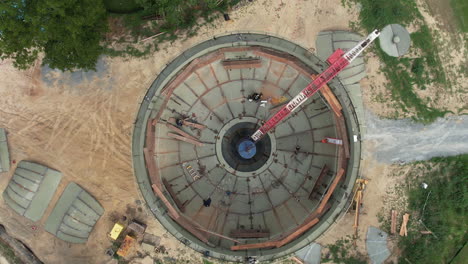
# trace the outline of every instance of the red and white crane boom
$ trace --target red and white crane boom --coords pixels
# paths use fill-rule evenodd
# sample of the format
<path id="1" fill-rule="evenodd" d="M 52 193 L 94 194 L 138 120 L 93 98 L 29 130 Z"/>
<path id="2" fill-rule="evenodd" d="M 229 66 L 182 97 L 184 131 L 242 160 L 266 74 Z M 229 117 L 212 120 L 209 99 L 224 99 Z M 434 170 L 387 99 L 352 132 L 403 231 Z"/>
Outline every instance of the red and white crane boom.
<path id="1" fill-rule="evenodd" d="M 332 79 L 349 64 L 365 49 L 380 35 L 379 30 L 375 30 L 367 36 L 367 38 L 357 44 L 356 46 L 344 53 L 341 49 L 337 49 L 326 61 L 331 65 L 325 70 L 295 97 L 278 111 L 275 115 L 265 122 L 251 137 L 254 142 L 260 140 L 267 132 L 275 127 L 284 119 L 302 104 L 310 97 L 316 93 L 320 88 Z"/>

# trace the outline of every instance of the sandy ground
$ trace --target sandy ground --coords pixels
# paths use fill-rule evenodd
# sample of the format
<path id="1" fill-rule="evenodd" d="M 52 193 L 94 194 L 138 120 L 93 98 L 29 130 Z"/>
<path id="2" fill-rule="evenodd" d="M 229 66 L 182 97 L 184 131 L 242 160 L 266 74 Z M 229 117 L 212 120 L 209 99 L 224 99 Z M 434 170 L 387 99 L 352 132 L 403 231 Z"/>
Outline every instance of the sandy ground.
<path id="1" fill-rule="evenodd" d="M 0 126 L 7 128 L 12 160 L 19 161 L 25 159 L 39 162 L 62 172 L 64 176 L 51 204 L 55 204 L 67 183 L 73 181 L 79 184 L 97 198 L 106 211 L 94 229 L 86 245 L 72 245 L 57 239 L 43 229 L 44 223 L 51 211 L 51 205 L 40 222 L 34 223 L 15 214 L 0 200 L 0 222 L 19 239 L 26 243 L 44 263 L 100 263 L 113 262 L 103 253 L 111 244 L 106 235 L 113 225 L 114 216 L 138 214 L 137 218 L 144 220 L 148 225 L 149 232 L 162 237 L 161 243 L 167 248 L 168 257 L 189 256 L 192 251 L 187 249 L 165 232 L 161 225 L 145 211 L 139 212 L 137 200 L 142 200 L 133 176 L 131 154 L 131 136 L 134 117 L 145 92 L 157 75 L 169 61 L 186 49 L 217 34 L 239 30 L 262 31 L 283 36 L 308 48 L 314 48 L 316 35 L 320 30 L 335 29 L 348 29 L 348 22 L 356 17 L 356 13 L 347 11 L 338 0 L 328 1 L 293 1 L 267 0 L 247 4 L 230 13 L 232 22 L 216 21 L 213 25 L 202 28 L 197 36 L 168 44 L 160 51 L 147 58 L 115 59 L 106 58 L 101 71 L 94 75 L 86 74 L 80 76 L 44 70 L 39 65 L 27 71 L 19 71 L 13 68 L 10 61 L 3 61 L 0 65 Z M 0 190 L 4 189 L 12 175 L 13 170 L 0 176 Z M 201 257 L 197 255 L 193 263 L 201 262 Z"/>
<path id="2" fill-rule="evenodd" d="M 380 215 L 386 219 L 390 219 L 390 209 L 385 206 L 387 201 L 392 200 L 396 200 L 400 194 L 394 192 L 394 187 L 404 179 L 405 175 L 404 171 L 411 169 L 411 166 L 403 167 L 396 165 L 390 165 L 376 161 L 372 154 L 375 150 L 376 145 L 371 142 L 365 142 L 363 145 L 363 159 L 360 172 L 363 177 L 369 181 L 363 193 L 362 207 L 360 214 L 358 233 L 358 237 L 355 250 L 364 255 L 367 255 L 365 240 L 368 228 L 372 226 L 379 228 L 381 227 Z M 325 233 L 316 241 L 323 246 L 334 244 L 336 240 L 353 237 L 354 229 L 353 230 L 355 211 L 351 209 Z M 389 236 L 388 244 L 389 248 L 393 253 L 397 250 L 395 246 L 396 236 Z M 393 254 L 387 261 L 396 261 L 397 255 Z"/>
<path id="3" fill-rule="evenodd" d="M 4 257 L 0 255 L 0 264 L 10 264 L 5 257 Z"/>
<path id="4" fill-rule="evenodd" d="M 103 253 L 111 244 L 106 235 L 111 228 L 115 219 L 123 215 L 138 219 L 148 224 L 148 232 L 162 237 L 161 243 L 167 250 L 168 254 L 157 254 L 160 259 L 182 258 L 189 263 L 201 263 L 201 257 L 171 237 L 145 209 L 133 175 L 130 144 L 134 117 L 145 92 L 157 75 L 169 61 L 186 49 L 217 34 L 233 31 L 261 31 L 279 35 L 311 49 L 315 49 L 315 37 L 320 30 L 340 29 L 349 30 L 349 22 L 357 19 L 356 10 L 343 8 L 340 0 L 291 1 L 279 0 L 260 0 L 243 5 L 230 13 L 231 22 L 217 21 L 211 26 L 202 27 L 197 36 L 172 43 L 147 58 L 104 58 L 104 65 L 99 73 L 81 79 L 74 75 L 45 71 L 38 65 L 27 71 L 19 71 L 13 68 L 10 61 L 0 61 L 0 126 L 7 129 L 12 160 L 19 161 L 25 159 L 39 162 L 62 172 L 64 177 L 51 203 L 55 203 L 67 184 L 72 181 L 79 184 L 97 198 L 106 211 L 94 229 L 86 245 L 72 245 L 57 239 L 42 228 L 51 210 L 51 205 L 40 222 L 34 223 L 13 213 L 0 199 L 0 222 L 19 239 L 28 245 L 44 263 L 115 263 Z M 364 207 L 361 221 L 359 249 L 365 252 L 363 239 L 368 226 L 378 226 L 377 214 L 383 204 L 385 192 L 399 179 L 386 177 L 398 168 L 379 163 L 372 158 L 372 146 L 365 144 L 365 148 L 362 175 L 371 180 L 364 195 Z M 385 79 L 378 71 L 378 61 L 371 57 L 367 67 L 370 79 L 363 81 L 363 92 L 366 106 L 375 113 L 384 115 L 392 110 L 375 101 L 376 95 L 383 91 Z M 348 214 L 318 241 L 326 245 L 352 232 L 353 215 Z M 4 189 L 12 175 L 12 171 L 0 175 L 0 190 Z M 134 259 L 132 263 L 152 263 L 151 258 Z"/>

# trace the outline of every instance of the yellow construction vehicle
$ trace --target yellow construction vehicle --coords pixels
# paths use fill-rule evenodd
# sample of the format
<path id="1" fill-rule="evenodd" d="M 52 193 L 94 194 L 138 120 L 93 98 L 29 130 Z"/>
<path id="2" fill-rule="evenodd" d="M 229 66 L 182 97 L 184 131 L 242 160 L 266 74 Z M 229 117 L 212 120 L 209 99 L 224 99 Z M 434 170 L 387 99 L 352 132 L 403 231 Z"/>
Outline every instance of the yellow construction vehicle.
<path id="1" fill-rule="evenodd" d="M 360 208 L 362 204 L 363 192 L 365 188 L 368 183 L 368 179 L 357 179 L 355 185 L 353 189 L 354 197 L 353 195 L 353 200 L 355 212 L 354 223 L 354 234 L 353 238 L 355 243 L 357 238 L 358 232 L 359 220 L 359 216 Z"/>

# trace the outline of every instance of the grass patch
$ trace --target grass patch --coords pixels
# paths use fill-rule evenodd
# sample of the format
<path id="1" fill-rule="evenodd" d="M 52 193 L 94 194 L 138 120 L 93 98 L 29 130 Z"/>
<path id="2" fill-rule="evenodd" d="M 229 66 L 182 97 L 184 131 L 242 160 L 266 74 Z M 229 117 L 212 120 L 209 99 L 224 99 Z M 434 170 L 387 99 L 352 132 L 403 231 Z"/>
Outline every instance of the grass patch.
<path id="1" fill-rule="evenodd" d="M 1 239 L 0 240 L 0 256 L 2 256 L 11 264 L 21 264 L 23 263 L 15 254 L 12 248 Z"/>
<path id="2" fill-rule="evenodd" d="M 406 26 L 414 24 L 419 26 L 419 30 L 411 35 L 412 43 L 410 51 L 416 51 L 419 56 L 415 58 L 397 58 L 389 56 L 382 51 L 379 46 L 377 41 L 374 50 L 380 59 L 384 64 L 381 69 L 390 82 L 388 87 L 391 91 L 392 99 L 396 102 L 404 113 L 414 112 L 413 120 L 425 123 L 433 122 L 437 118 L 443 116 L 450 111 L 429 106 L 430 102 L 419 97 L 415 91 L 415 89 L 425 90 L 429 84 L 446 86 L 450 86 L 440 62 L 438 51 L 431 32 L 424 22 L 415 2 L 411 0 L 349 0 L 362 5 L 359 17 L 360 21 L 359 26 L 369 33 L 377 28 L 381 29 L 389 24 L 397 23 Z"/>
<path id="3" fill-rule="evenodd" d="M 464 32 L 468 32 L 468 1 L 464 0 L 451 0 L 450 2 L 453 9 L 455 15 L 458 21 L 460 29 Z"/>
<path id="4" fill-rule="evenodd" d="M 399 243 L 402 254 L 399 263 L 449 263 L 460 258 L 460 254 L 466 254 L 465 246 L 468 240 L 468 218 L 467 214 L 468 208 L 468 154 L 445 158 L 435 158 L 430 161 L 422 177 L 407 177 L 409 189 L 408 196 L 409 209 L 411 214 L 408 237 L 401 237 Z M 421 235 L 419 231 L 423 230 L 427 227 L 435 235 Z M 424 189 L 420 187 L 422 182 L 428 183 L 428 188 Z"/>

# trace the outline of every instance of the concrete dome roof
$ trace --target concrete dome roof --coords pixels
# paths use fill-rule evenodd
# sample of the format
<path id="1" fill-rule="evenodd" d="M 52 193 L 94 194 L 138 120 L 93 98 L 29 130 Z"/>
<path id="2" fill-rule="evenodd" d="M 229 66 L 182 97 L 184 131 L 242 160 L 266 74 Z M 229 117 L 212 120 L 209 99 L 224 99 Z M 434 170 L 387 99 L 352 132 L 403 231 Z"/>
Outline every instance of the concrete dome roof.
<path id="1" fill-rule="evenodd" d="M 238 143 L 249 137 L 259 125 L 299 92 L 311 81 L 311 75 L 322 71 L 327 65 L 302 47 L 280 38 L 257 33 L 239 33 L 216 37 L 191 48 L 179 56 L 160 73 L 143 100 L 135 125 L 133 144 L 134 170 L 142 193 L 155 216 L 175 237 L 196 250 L 217 258 L 234 261 L 242 261 L 246 254 L 262 257 L 258 260 L 270 260 L 296 251 L 324 232 L 347 202 L 345 192 L 349 192 L 357 172 L 360 148 L 354 147 L 360 143 L 348 140 L 348 132 L 358 133 L 359 127 L 354 118 L 346 119 L 353 110 L 346 102 L 350 100 L 344 87 L 335 79 L 298 109 L 271 132 L 263 147 L 256 145 L 261 155 L 246 162 L 237 156 Z M 321 143 L 324 137 L 344 138 L 345 147 Z M 247 100 L 254 93 L 261 93 L 264 103 Z"/>

